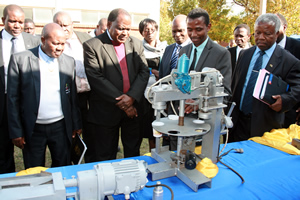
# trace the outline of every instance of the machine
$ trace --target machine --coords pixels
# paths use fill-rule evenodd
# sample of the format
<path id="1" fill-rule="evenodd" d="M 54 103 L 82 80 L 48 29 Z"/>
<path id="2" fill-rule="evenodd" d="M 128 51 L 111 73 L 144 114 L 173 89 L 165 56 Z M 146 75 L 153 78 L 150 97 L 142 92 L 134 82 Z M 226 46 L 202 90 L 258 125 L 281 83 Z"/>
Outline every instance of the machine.
<path id="1" fill-rule="evenodd" d="M 206 68 L 201 72 L 192 71 L 188 74 L 185 69 L 180 68 L 180 61 L 179 59 L 178 70 L 174 69 L 170 75 L 161 79 L 149 87 L 145 95 L 155 111 L 156 120 L 152 124 L 153 128 L 159 135 L 156 139 L 156 148 L 151 150 L 151 156 L 160 163 L 148 165 L 148 171 L 151 173 L 153 181 L 173 176 L 176 176 L 189 186 L 192 190 L 197 191 L 200 185 L 205 184 L 210 187 L 211 185 L 211 180 L 195 169 L 196 163 L 205 157 L 210 158 L 213 162 L 217 162 L 217 158 L 219 153 L 220 136 L 226 133 L 228 128 L 233 126 L 230 116 L 224 115 L 223 108 L 228 107 L 223 103 L 224 97 L 229 96 L 224 91 L 223 82 L 222 84 L 223 77 L 217 69 Z M 160 136 L 164 134 L 177 137 L 177 153 L 169 152 L 169 146 L 160 146 Z M 179 115 L 171 115 L 167 116 L 165 111 L 167 103 L 171 101 L 179 101 Z M 194 117 L 185 117 L 184 108 L 186 103 L 194 106 Z M 202 152 L 199 156 L 194 153 L 196 141 L 199 137 L 202 138 Z M 186 64 L 183 64 L 183 68 L 186 68 Z"/>

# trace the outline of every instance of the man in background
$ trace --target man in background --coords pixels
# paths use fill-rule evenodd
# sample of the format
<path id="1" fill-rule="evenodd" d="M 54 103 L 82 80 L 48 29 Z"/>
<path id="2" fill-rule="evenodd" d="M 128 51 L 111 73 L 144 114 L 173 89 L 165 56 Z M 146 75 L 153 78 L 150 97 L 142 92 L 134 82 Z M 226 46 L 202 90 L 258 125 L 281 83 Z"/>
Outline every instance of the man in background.
<path id="1" fill-rule="evenodd" d="M 88 34 L 92 37 L 93 37 L 97 36 L 103 33 L 104 33 L 107 28 L 107 18 L 101 18 L 99 21 L 97 26 L 96 29 L 95 29 Z"/>
<path id="2" fill-rule="evenodd" d="M 175 41 L 176 42 L 166 47 L 165 51 L 161 60 L 159 71 L 159 78 L 163 78 L 171 73 L 172 69 L 176 68 L 179 54 L 181 48 L 191 43 L 191 42 L 188 36 L 187 32 L 186 15 L 178 15 L 173 19 L 172 26 L 172 37 L 173 37 Z"/>
<path id="3" fill-rule="evenodd" d="M 53 22 L 59 24 L 63 29 L 65 33 L 66 37 L 66 43 L 64 53 L 74 58 L 76 63 L 76 82 L 79 104 L 81 115 L 83 128 L 83 132 L 85 131 L 87 122 L 86 121 L 88 109 L 88 103 L 90 92 L 90 86 L 87 79 L 84 66 L 83 57 L 83 49 L 82 44 L 86 41 L 92 37 L 88 33 L 82 32 L 74 31 L 74 26 L 70 16 L 67 12 L 60 11 L 55 14 L 53 18 Z"/>
<path id="4" fill-rule="evenodd" d="M 11 54 L 35 47 L 39 45 L 40 39 L 31 35 L 27 33 L 22 32 L 24 27 L 24 21 L 25 17 L 23 9 L 17 5 L 11 4 L 5 7 L 3 11 L 2 22 L 4 25 L 4 29 L 0 31 L 0 173 L 9 173 L 15 171 L 14 157 L 13 155 L 14 151 L 14 147 L 12 142 L 9 136 L 8 130 L 7 113 L 7 104 L 6 100 L 7 88 L 7 76 L 8 66 Z"/>
<path id="5" fill-rule="evenodd" d="M 228 51 L 229 51 L 231 55 L 232 72 L 233 74 L 236 64 L 236 62 L 239 56 L 240 51 L 246 49 L 247 49 L 250 47 L 250 43 L 249 43 L 251 35 L 250 29 L 248 25 L 244 24 L 240 24 L 234 28 L 234 39 L 237 46 L 229 48 Z"/>
<path id="6" fill-rule="evenodd" d="M 35 24 L 32 19 L 26 18 L 24 24 L 24 32 L 28 33 L 32 35 L 35 35 Z"/>
<path id="7" fill-rule="evenodd" d="M 276 14 L 280 20 L 281 24 L 278 37 L 276 41 L 278 45 L 285 49 L 292 54 L 298 59 L 300 59 L 300 41 L 293 38 L 289 37 L 286 36 L 286 31 L 288 27 L 288 25 L 287 21 L 284 16 L 279 13 Z M 299 108 L 299 102 L 297 105 L 290 110 L 285 113 L 285 115 L 284 128 L 288 128 L 291 124 L 294 124 L 297 120 L 297 115 L 300 109 L 297 108 Z"/>

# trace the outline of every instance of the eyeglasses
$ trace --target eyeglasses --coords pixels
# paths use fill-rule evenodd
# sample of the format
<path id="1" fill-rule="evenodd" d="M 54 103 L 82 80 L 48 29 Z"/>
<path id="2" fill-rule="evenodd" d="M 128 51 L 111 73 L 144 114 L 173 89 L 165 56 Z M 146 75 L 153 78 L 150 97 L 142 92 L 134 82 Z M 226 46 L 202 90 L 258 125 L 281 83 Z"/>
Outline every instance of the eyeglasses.
<path id="1" fill-rule="evenodd" d="M 156 29 L 145 29 L 144 32 L 148 33 L 152 33 L 156 31 Z"/>

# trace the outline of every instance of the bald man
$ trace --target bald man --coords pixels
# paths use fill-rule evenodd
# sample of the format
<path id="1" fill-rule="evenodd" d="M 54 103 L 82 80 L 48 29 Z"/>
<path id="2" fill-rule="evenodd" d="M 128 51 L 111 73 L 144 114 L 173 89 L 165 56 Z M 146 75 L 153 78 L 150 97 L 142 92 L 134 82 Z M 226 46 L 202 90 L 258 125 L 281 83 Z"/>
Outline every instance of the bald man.
<path id="1" fill-rule="evenodd" d="M 176 67 L 178 57 L 175 57 L 179 55 L 179 52 L 181 48 L 191 43 L 187 33 L 187 27 L 186 20 L 187 16 L 185 15 L 178 15 L 173 19 L 172 26 L 172 37 L 174 38 L 175 42 L 167 47 L 166 48 L 161 61 L 159 72 L 159 78 L 161 78 L 165 76 L 170 74 L 171 70 Z M 174 64 L 172 63 L 175 62 Z"/>
<path id="2" fill-rule="evenodd" d="M 101 18 L 99 21 L 97 26 L 96 29 L 95 29 L 88 34 L 92 37 L 95 37 L 103 33 L 104 33 L 107 28 L 107 18 Z"/>
<path id="3" fill-rule="evenodd" d="M 6 6 L 3 11 L 2 21 L 4 25 L 4 29 L 0 30 L 0 173 L 7 173 L 15 171 L 14 158 L 13 156 L 14 152 L 14 148 L 12 143 L 9 137 L 8 130 L 6 103 L 7 83 L 7 76 L 8 64 L 10 59 L 11 53 L 22 51 L 31 48 L 38 46 L 40 42 L 39 38 L 33 36 L 27 33 L 22 32 L 24 25 L 24 19 L 25 17 L 24 12 L 20 6 L 12 4 Z"/>
<path id="4" fill-rule="evenodd" d="M 12 55 L 9 65 L 8 75 L 7 104 L 10 109 L 8 116 L 9 131 L 10 137 L 15 145 L 23 150 L 23 156 L 25 168 L 28 168 L 45 165 L 45 155 L 46 145 L 49 148 L 52 160 L 52 167 L 64 166 L 70 164 L 70 150 L 72 137 L 77 133 L 81 133 L 81 126 L 80 113 L 77 100 L 75 78 L 75 60 L 71 57 L 63 54 L 66 38 L 63 29 L 55 23 L 45 25 L 42 31 L 41 38 L 42 44 L 35 48 Z"/>
<path id="5" fill-rule="evenodd" d="M 86 121 L 88 109 L 89 108 L 88 104 L 90 92 L 90 86 L 87 79 L 84 67 L 83 54 L 83 49 L 82 44 L 86 41 L 92 37 L 88 33 L 82 32 L 74 31 L 74 28 L 72 20 L 70 16 L 67 12 L 60 11 L 55 14 L 53 18 L 53 22 L 59 24 L 63 29 L 65 33 L 66 37 L 66 43 L 64 53 L 74 58 L 76 63 L 76 69 L 75 67 L 76 75 L 76 83 L 79 102 L 80 112 L 81 110 L 81 116 L 83 124 L 83 131 L 86 129 L 87 123 Z"/>

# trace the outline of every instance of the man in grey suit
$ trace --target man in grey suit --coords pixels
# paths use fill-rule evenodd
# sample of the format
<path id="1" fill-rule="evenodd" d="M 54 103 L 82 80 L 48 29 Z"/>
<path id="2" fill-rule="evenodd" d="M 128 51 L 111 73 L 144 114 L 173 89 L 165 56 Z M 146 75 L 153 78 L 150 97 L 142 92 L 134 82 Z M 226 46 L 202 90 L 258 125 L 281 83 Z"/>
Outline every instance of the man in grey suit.
<path id="1" fill-rule="evenodd" d="M 188 36 L 187 32 L 186 15 L 178 15 L 173 19 L 172 26 L 172 37 L 173 37 L 175 41 L 176 42 L 166 47 L 165 51 L 161 60 L 159 71 L 159 78 L 162 78 L 170 74 L 173 68 L 175 68 L 177 65 L 178 56 L 177 51 L 179 52 L 181 48 L 191 43 L 191 42 Z"/>
<path id="2" fill-rule="evenodd" d="M 63 54 L 64 47 L 66 39 L 63 29 L 55 23 L 45 25 L 42 31 L 41 38 L 42 44 L 35 48 L 12 55 L 10 60 L 8 73 L 7 104 L 9 109 L 8 116 L 9 131 L 10 137 L 15 145 L 23 150 L 23 156 L 25 168 L 28 168 L 45 165 L 45 157 L 46 145 L 49 148 L 52 160 L 52 167 L 64 166 L 70 164 L 70 151 L 72 136 L 74 137 L 76 133 L 81 134 L 81 122 L 76 90 L 75 77 L 75 62 L 73 58 Z"/>
<path id="3" fill-rule="evenodd" d="M 138 104 L 143 94 L 149 78 L 149 71 L 144 54 L 144 49 L 141 41 L 128 35 L 131 28 L 131 18 L 129 13 L 123 9 L 115 9 L 109 13 L 106 32 L 96 37 L 89 40 L 83 44 L 84 52 L 84 64 L 86 71 L 87 77 L 91 87 L 90 106 L 88 113 L 88 131 L 83 133 L 83 138 L 86 143 L 88 148 L 86 153 L 85 162 L 92 162 L 106 160 L 115 159 L 118 149 L 119 131 L 121 127 L 121 138 L 124 149 L 124 157 L 138 156 L 141 142 L 141 136 L 139 133 Z"/>
<path id="4" fill-rule="evenodd" d="M 7 71 L 11 53 L 22 51 L 39 45 L 40 39 L 31 35 L 27 33 L 22 32 L 24 24 L 24 12 L 21 7 L 13 4 L 6 6 L 3 11 L 2 21 L 4 25 L 4 29 L 0 31 L 0 173 L 7 173 L 15 171 L 14 159 L 13 155 L 14 151 L 13 149 L 13 145 L 9 137 L 8 131 L 7 114 L 6 98 L 7 84 Z"/>
<path id="5" fill-rule="evenodd" d="M 225 48 L 219 45 L 214 42 L 208 37 L 208 33 L 211 27 L 208 13 L 204 9 L 200 8 L 195 8 L 188 14 L 187 19 L 187 31 L 192 43 L 182 48 L 180 52 L 180 56 L 185 53 L 190 60 L 190 70 L 194 70 L 198 72 L 202 71 L 203 68 L 206 67 L 214 68 L 220 71 L 224 78 L 223 83 L 226 93 L 231 94 L 231 76 L 232 72 L 231 65 L 230 55 L 229 51 Z"/>

